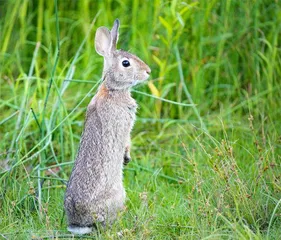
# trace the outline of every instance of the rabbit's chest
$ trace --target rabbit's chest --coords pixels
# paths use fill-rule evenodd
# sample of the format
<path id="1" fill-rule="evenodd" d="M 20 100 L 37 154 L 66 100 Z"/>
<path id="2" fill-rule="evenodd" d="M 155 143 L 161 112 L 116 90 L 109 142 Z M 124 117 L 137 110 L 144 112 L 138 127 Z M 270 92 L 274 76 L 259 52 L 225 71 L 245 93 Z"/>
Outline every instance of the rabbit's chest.
<path id="1" fill-rule="evenodd" d="M 135 121 L 136 115 L 137 104 L 123 104 L 114 107 L 114 114 L 112 115 L 111 122 L 116 130 L 117 131 L 122 131 L 127 132 L 131 131 L 132 128 Z"/>
<path id="2" fill-rule="evenodd" d="M 116 119 L 118 119 L 122 122 L 123 120 L 125 125 L 127 124 L 131 125 L 135 121 L 136 115 L 137 105 L 135 104 L 129 104 L 131 105 L 126 105 L 121 108 L 119 113 L 117 114 Z"/>
<path id="3" fill-rule="evenodd" d="M 131 98 L 125 99 L 122 101 L 113 98 L 109 100 L 111 101 L 102 102 L 98 104 L 98 108 L 96 112 L 104 128 L 108 129 L 118 135 L 119 132 L 130 132 L 134 124 L 135 119 L 136 117 L 137 105 L 134 99 Z"/>

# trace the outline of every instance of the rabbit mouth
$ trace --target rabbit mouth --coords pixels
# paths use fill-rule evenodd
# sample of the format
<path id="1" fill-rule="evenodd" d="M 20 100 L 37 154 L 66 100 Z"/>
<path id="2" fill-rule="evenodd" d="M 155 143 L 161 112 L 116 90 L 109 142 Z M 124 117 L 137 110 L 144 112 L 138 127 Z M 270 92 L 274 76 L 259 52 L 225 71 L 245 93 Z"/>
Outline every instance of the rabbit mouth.
<path id="1" fill-rule="evenodd" d="M 147 80 L 149 76 L 144 77 L 140 78 L 143 80 L 135 80 L 131 82 L 131 85 L 132 87 L 142 83 Z"/>
<path id="2" fill-rule="evenodd" d="M 137 75 L 133 78 L 138 80 L 134 80 L 133 83 L 137 82 L 136 83 L 136 84 L 142 81 L 146 81 L 149 77 L 150 75 L 146 73 L 141 74 Z"/>
<path id="3" fill-rule="evenodd" d="M 138 80 L 134 80 L 131 84 L 132 86 L 136 86 L 140 81 Z"/>

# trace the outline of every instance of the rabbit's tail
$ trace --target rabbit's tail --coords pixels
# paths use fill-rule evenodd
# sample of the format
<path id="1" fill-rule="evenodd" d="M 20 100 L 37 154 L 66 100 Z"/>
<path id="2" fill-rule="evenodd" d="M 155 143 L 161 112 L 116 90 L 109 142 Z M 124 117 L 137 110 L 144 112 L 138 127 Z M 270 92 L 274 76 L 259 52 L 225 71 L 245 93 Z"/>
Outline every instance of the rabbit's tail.
<path id="1" fill-rule="evenodd" d="M 84 227 L 71 225 L 69 226 L 68 226 L 67 230 L 74 234 L 82 235 L 85 234 L 91 233 L 93 229 L 91 228 L 93 227 Z"/>

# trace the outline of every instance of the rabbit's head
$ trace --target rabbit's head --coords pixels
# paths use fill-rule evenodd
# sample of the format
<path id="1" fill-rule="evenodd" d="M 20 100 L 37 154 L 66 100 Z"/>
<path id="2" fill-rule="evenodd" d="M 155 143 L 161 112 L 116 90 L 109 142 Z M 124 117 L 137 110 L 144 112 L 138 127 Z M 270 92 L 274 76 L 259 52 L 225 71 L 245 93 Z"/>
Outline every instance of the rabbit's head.
<path id="1" fill-rule="evenodd" d="M 149 67 L 141 60 L 136 56 L 132 54 L 122 50 L 117 50 L 116 47 L 118 39 L 119 20 L 117 18 L 114 22 L 113 29 L 109 30 L 105 27 L 101 27 L 97 29 L 95 37 L 95 46 L 96 52 L 100 55 L 104 57 L 104 66 L 103 73 L 106 84 L 108 88 L 113 89 L 119 90 L 123 89 L 127 89 L 147 79 L 151 71 Z"/>

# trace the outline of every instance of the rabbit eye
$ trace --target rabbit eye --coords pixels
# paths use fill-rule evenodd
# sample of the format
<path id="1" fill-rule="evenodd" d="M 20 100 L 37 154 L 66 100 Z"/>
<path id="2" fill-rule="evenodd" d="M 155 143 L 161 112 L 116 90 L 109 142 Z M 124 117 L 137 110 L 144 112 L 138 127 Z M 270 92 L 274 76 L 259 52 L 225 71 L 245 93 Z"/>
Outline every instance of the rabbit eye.
<path id="1" fill-rule="evenodd" d="M 123 67 L 129 67 L 130 66 L 130 62 L 128 60 L 124 60 L 122 63 Z"/>

